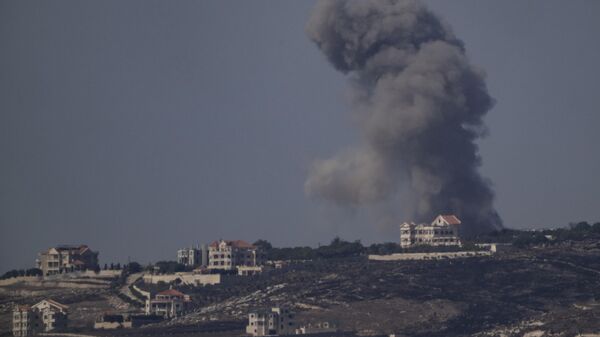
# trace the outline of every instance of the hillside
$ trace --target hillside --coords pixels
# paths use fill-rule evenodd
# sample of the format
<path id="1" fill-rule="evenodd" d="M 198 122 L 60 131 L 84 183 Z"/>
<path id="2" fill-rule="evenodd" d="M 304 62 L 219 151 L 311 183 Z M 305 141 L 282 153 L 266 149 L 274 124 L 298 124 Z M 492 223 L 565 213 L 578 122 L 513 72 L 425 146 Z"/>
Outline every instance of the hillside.
<path id="1" fill-rule="evenodd" d="M 600 308 L 597 301 L 600 297 L 600 249 L 596 242 L 578 242 L 543 248 L 518 249 L 512 252 L 491 257 L 430 261 L 374 262 L 361 257 L 346 259 L 333 259 L 301 263 L 257 277 L 238 279 L 219 285 L 200 288 L 181 287 L 183 291 L 193 294 L 197 307 L 195 312 L 164 324 L 187 325 L 209 320 L 244 320 L 249 308 L 276 305 L 289 305 L 299 312 L 298 320 L 302 322 L 330 320 L 338 322 L 341 329 L 378 333 L 398 333 L 428 336 L 472 335 L 500 328 L 509 329 L 532 322 L 531 328 L 567 332 L 577 321 L 578 331 L 591 332 L 600 330 L 594 319 L 600 314 Z"/>
<path id="2" fill-rule="evenodd" d="M 346 258 L 331 258 L 292 263 L 281 269 L 273 269 L 258 276 L 246 277 L 227 276 L 220 285 L 197 287 L 162 284 L 151 285 L 138 281 L 137 286 L 154 292 L 172 286 L 192 296 L 194 309 L 184 316 L 126 333 L 132 336 L 150 334 L 188 334 L 192 331 L 225 331 L 221 335 L 240 336 L 249 309 L 281 305 L 289 306 L 296 311 L 298 323 L 329 321 L 337 323 L 340 329 L 366 335 L 394 333 L 407 336 L 521 336 L 526 332 L 535 332 L 541 336 L 573 336 L 579 333 L 598 333 L 600 329 L 600 246 L 597 240 L 566 241 L 548 245 L 530 245 L 496 254 L 490 257 L 390 262 L 370 261 L 363 255 Z M 14 304 L 32 303 L 46 297 L 51 297 L 70 306 L 71 327 L 95 336 L 103 334 L 89 329 L 93 320 L 104 312 L 140 311 L 117 294 L 128 287 L 118 284 L 107 285 L 101 288 L 72 288 L 18 283 L 0 288 L 0 325 L 3 334 L 8 334 L 10 323 L 10 310 Z"/>

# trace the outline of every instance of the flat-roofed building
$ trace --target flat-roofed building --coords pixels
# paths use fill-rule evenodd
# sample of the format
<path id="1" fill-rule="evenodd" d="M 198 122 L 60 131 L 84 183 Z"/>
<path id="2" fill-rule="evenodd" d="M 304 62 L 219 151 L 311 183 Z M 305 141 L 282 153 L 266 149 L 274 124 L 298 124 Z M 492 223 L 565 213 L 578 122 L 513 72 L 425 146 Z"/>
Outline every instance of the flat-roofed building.
<path id="1" fill-rule="evenodd" d="M 287 308 L 274 307 L 270 309 L 255 310 L 249 313 L 248 324 L 246 328 L 246 333 L 255 336 L 284 335 L 290 335 L 295 333 L 296 327 L 294 313 Z"/>
<path id="2" fill-rule="evenodd" d="M 29 336 L 34 334 L 41 329 L 38 321 L 33 319 L 35 316 L 30 306 L 24 305 L 17 305 L 13 310 L 13 317 L 12 321 L 13 323 L 12 330 L 14 336 Z"/>
<path id="3" fill-rule="evenodd" d="M 326 322 L 310 323 L 306 325 L 301 326 L 296 329 L 296 334 L 316 334 L 333 333 L 337 332 L 337 325 L 333 323 L 325 321 Z"/>
<path id="4" fill-rule="evenodd" d="M 461 221 L 454 215 L 438 215 L 430 225 L 425 223 L 421 224 L 409 223 L 406 222 L 400 225 L 400 245 L 405 248 L 417 245 L 446 246 L 457 245 L 461 245 L 459 234 L 459 228 Z"/>
<path id="5" fill-rule="evenodd" d="M 177 252 L 177 262 L 184 265 L 192 267 L 200 267 L 208 265 L 208 249 L 207 245 L 203 244 L 195 247 L 180 249 Z"/>

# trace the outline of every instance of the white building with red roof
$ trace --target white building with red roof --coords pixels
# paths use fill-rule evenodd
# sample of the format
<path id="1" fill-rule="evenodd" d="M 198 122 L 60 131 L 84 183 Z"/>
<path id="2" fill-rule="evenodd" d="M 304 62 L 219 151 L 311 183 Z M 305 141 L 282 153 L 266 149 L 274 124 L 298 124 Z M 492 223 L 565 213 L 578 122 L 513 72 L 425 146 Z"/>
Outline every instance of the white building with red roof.
<path id="1" fill-rule="evenodd" d="M 264 254 L 255 246 L 243 240 L 218 240 L 220 241 L 215 241 L 209 245 L 209 260 L 208 269 L 215 270 L 233 271 L 234 270 L 241 266 L 250 267 L 255 267 L 264 264 Z"/>
<path id="2" fill-rule="evenodd" d="M 462 245 L 459 237 L 459 227 L 461 222 L 456 215 L 439 215 L 429 224 L 424 223 L 420 224 L 410 223 L 406 222 L 400 225 L 400 245 L 405 248 L 417 245 L 445 246 Z"/>
<path id="3" fill-rule="evenodd" d="M 190 297 L 175 289 L 169 289 L 158 293 L 152 298 L 147 299 L 146 302 L 145 311 L 147 315 L 158 315 L 167 318 L 177 317 L 186 312 L 191 301 Z"/>

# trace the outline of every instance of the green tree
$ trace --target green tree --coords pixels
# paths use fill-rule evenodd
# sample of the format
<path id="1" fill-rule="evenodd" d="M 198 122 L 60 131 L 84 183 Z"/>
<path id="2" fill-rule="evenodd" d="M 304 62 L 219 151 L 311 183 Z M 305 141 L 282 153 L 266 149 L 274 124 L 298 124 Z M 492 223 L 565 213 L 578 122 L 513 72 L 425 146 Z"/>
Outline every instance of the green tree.
<path id="1" fill-rule="evenodd" d="M 125 268 L 126 269 L 128 273 L 137 273 L 142 271 L 142 265 L 137 262 L 131 262 L 127 264 Z"/>

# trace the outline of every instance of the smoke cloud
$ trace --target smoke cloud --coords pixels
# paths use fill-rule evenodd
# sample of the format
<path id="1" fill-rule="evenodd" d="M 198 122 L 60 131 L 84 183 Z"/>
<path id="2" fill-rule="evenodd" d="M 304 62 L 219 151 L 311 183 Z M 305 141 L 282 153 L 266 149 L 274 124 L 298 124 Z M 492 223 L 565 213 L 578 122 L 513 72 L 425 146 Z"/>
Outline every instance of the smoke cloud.
<path id="1" fill-rule="evenodd" d="M 487 132 L 481 118 L 493 107 L 493 100 L 488 93 L 483 72 L 469 63 L 463 43 L 455 37 L 450 28 L 422 4 L 416 1 L 321 1 L 315 6 L 306 28 L 307 34 L 337 70 L 349 75 L 352 82 L 352 105 L 358 117 L 363 142 L 356 148 L 345 151 L 330 159 L 315 161 L 304 186 L 308 195 L 323 198 L 340 204 L 357 206 L 389 201 L 399 192 L 400 186 L 407 186 L 413 204 L 401 206 L 411 214 L 405 214 L 418 221 L 430 221 L 438 213 L 455 213 L 462 219 L 464 234 L 474 234 L 502 227 L 502 221 L 493 207 L 494 194 L 489 183 L 478 172 L 481 161 L 475 141 Z"/>

